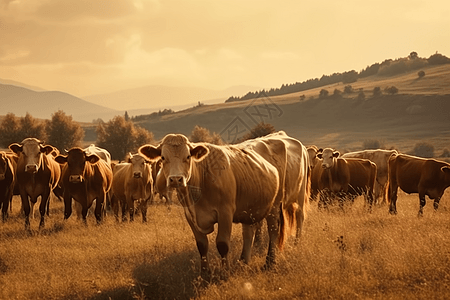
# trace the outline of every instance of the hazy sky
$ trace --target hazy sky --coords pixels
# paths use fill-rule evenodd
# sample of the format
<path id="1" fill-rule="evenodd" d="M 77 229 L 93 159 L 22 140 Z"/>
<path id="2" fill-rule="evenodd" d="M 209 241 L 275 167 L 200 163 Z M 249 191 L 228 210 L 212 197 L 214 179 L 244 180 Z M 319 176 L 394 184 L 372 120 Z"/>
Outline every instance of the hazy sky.
<path id="1" fill-rule="evenodd" d="M 407 56 L 411 51 L 415 51 L 422 57 L 428 57 L 437 51 L 450 57 L 450 1 L 410 0 L 294 1 L 242 0 L 0 0 L 0 78 L 14 80 L 50 90 L 59 90 L 81 96 L 155 84 L 171 86 L 190 86 L 221 89 L 234 85 L 250 85 L 267 88 L 354 69 L 358 71 L 375 62 Z"/>

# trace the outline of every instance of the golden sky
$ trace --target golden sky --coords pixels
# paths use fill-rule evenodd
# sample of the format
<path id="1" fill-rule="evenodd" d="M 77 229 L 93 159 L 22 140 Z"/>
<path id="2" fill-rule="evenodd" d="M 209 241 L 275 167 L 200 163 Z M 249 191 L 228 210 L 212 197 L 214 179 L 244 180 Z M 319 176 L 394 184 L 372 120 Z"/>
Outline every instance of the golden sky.
<path id="1" fill-rule="evenodd" d="M 438 52 L 450 57 L 450 1 L 410 0 L 293 1 L 201 0 L 0 0 L 0 78 L 13 80 L 51 90 L 60 90 L 80 97 L 148 85 L 187 86 L 222 89 L 235 85 L 250 85 L 264 88 L 279 87 L 283 84 L 298 82 L 313 78 L 354 69 L 358 71 L 373 63 L 406 56 L 413 50 L 422 58 Z"/>

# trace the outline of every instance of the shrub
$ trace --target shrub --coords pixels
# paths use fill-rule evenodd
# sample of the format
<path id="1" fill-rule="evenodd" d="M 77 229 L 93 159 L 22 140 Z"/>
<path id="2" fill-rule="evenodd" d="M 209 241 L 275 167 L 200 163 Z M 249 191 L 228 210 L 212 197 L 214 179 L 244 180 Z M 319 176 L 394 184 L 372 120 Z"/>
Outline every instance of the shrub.
<path id="1" fill-rule="evenodd" d="M 386 87 L 385 90 L 386 93 L 393 95 L 398 93 L 398 88 L 394 87 L 396 86 L 392 86 L 390 87 Z"/>
<path id="2" fill-rule="evenodd" d="M 216 133 L 211 134 L 209 130 L 206 128 L 196 125 L 192 131 L 189 139 L 190 141 L 195 143 L 200 142 L 205 142 L 213 144 L 219 145 L 223 144 L 223 141 L 220 135 Z"/>
<path id="3" fill-rule="evenodd" d="M 341 96 L 342 92 L 338 89 L 335 89 L 333 92 L 333 96 L 337 97 Z"/>
<path id="4" fill-rule="evenodd" d="M 446 64 L 450 63 L 450 58 L 447 57 L 441 54 L 437 53 L 435 54 L 430 56 L 427 61 L 428 61 L 429 64 L 434 65 Z"/>
<path id="5" fill-rule="evenodd" d="M 418 72 L 418 77 L 421 78 L 425 76 L 425 72 L 422 70 Z"/>
<path id="6" fill-rule="evenodd" d="M 239 142 L 246 141 L 244 140 L 252 139 L 265 136 L 269 134 L 273 133 L 276 131 L 273 125 L 268 123 L 262 122 L 258 123 L 254 128 L 252 128 L 250 132 L 243 136 Z"/>
<path id="7" fill-rule="evenodd" d="M 358 94 L 357 99 L 360 100 L 364 100 L 365 98 L 365 93 L 361 90 Z"/>
<path id="8" fill-rule="evenodd" d="M 16 142 L 20 142 L 19 137 L 20 125 L 19 118 L 17 117 L 12 113 L 8 113 L 4 118 L 1 124 L 0 125 L 0 146 L 4 148 L 6 148 L 11 144 Z"/>
<path id="9" fill-rule="evenodd" d="M 325 89 L 321 89 L 319 94 L 319 98 L 324 98 L 328 96 L 329 92 Z"/>
<path id="10" fill-rule="evenodd" d="M 69 149 L 75 146 L 80 146 L 80 145 L 85 133 L 84 132 L 80 125 L 72 120 L 72 116 L 68 116 L 61 110 L 59 110 L 52 115 L 52 119 L 46 121 L 46 130 L 48 137 L 48 143 L 57 148 L 58 148 L 61 153 L 65 149 Z"/>
<path id="11" fill-rule="evenodd" d="M 350 71 L 343 73 L 342 78 L 343 78 L 342 81 L 344 84 L 348 83 L 352 83 L 357 81 L 358 79 L 358 74 L 355 70 L 351 70 L 353 71 Z"/>
<path id="12" fill-rule="evenodd" d="M 381 96 L 382 94 L 381 88 L 379 87 L 374 87 L 373 92 L 373 96 L 376 97 Z"/>
<path id="13" fill-rule="evenodd" d="M 425 142 L 421 142 L 416 144 L 413 150 L 414 155 L 420 157 L 426 158 L 430 158 L 434 157 L 434 146 L 429 143 Z"/>
<path id="14" fill-rule="evenodd" d="M 153 142 L 153 134 L 142 128 L 135 128 L 133 122 L 124 120 L 126 119 L 122 116 L 117 116 L 106 123 L 99 123 L 97 126 L 97 145 L 106 149 L 109 151 L 113 159 L 123 159 L 128 152 L 136 152 L 140 145 Z"/>
<path id="15" fill-rule="evenodd" d="M 300 101 L 302 101 L 306 99 L 306 96 L 304 94 L 300 96 Z"/>
<path id="16" fill-rule="evenodd" d="M 346 85 L 344 88 L 344 93 L 348 94 L 353 92 L 353 89 L 351 85 Z"/>

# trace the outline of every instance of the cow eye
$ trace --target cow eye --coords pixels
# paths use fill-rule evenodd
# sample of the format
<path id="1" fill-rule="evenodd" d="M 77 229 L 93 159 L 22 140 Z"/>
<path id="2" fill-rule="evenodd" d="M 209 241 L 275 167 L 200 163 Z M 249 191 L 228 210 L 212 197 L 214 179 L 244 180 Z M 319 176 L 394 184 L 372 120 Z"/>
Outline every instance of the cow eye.
<path id="1" fill-rule="evenodd" d="M 161 156 L 161 160 L 164 161 L 165 161 L 165 157 L 163 156 Z"/>
<path id="2" fill-rule="evenodd" d="M 187 158 L 188 161 L 191 157 L 191 155 L 188 155 Z"/>

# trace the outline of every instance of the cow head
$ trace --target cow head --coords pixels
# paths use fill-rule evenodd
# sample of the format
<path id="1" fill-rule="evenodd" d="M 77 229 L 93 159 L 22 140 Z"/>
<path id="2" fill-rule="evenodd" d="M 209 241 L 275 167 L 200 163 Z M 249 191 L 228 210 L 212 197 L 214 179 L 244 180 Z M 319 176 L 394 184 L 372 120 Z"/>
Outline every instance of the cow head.
<path id="1" fill-rule="evenodd" d="M 146 163 L 148 166 L 151 162 L 144 157 L 143 155 L 137 154 L 134 155 L 130 153 L 129 152 L 127 162 L 131 164 L 132 165 L 132 169 L 133 177 L 136 178 L 142 178 L 145 171 Z"/>
<path id="2" fill-rule="evenodd" d="M 69 150 L 67 155 L 58 155 L 55 159 L 58 163 L 63 165 L 67 163 L 67 167 L 69 174 L 69 182 L 74 183 L 80 183 L 85 180 L 84 176 L 85 168 L 86 163 L 92 164 L 96 164 L 101 158 L 95 154 L 87 155 L 82 148 L 75 147 Z"/>
<path id="3" fill-rule="evenodd" d="M 323 150 L 321 149 L 319 149 L 317 156 L 318 158 L 323 160 L 322 163 L 322 168 L 325 169 L 329 169 L 333 167 L 335 162 L 335 159 L 341 154 L 337 151 L 333 151 L 333 149 L 329 148 L 327 148 Z"/>
<path id="4" fill-rule="evenodd" d="M 446 182 L 449 186 L 450 184 L 450 166 L 443 166 L 441 169 L 444 173 L 445 174 Z"/>
<path id="5" fill-rule="evenodd" d="M 25 138 L 20 144 L 16 143 L 11 144 L 8 148 L 19 156 L 19 161 L 22 161 L 25 165 L 25 172 L 34 173 L 38 171 L 41 166 L 42 162 L 42 154 L 49 154 L 56 150 L 55 148 L 49 145 L 44 146 L 42 141 L 35 138 Z"/>
<path id="6" fill-rule="evenodd" d="M 319 161 L 317 154 L 319 153 L 319 149 L 314 145 L 307 148 L 307 152 L 309 160 L 309 165 L 310 169 L 314 168 L 315 166 Z"/>
<path id="7" fill-rule="evenodd" d="M 8 168 L 8 159 L 5 152 L 0 152 L 0 181 L 5 179 L 6 172 Z"/>
<path id="8" fill-rule="evenodd" d="M 202 145 L 192 145 L 184 135 L 178 134 L 170 134 L 165 136 L 161 143 L 156 147 L 149 145 L 145 145 L 140 148 L 139 152 L 151 160 L 155 160 L 161 157 L 162 167 L 161 171 L 165 178 L 168 187 L 176 188 L 177 187 L 186 187 L 191 175 L 193 162 L 200 161 L 208 155 L 209 149 Z"/>

